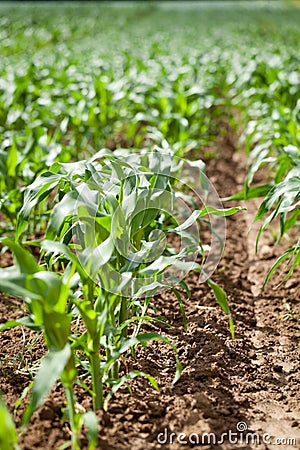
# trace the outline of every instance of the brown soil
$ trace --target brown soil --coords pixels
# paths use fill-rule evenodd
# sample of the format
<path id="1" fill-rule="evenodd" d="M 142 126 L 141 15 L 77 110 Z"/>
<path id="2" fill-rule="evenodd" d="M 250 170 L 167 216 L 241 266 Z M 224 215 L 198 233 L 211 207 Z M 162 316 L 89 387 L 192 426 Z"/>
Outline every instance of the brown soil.
<path id="1" fill-rule="evenodd" d="M 200 437 L 205 433 L 215 433 L 220 440 L 222 433 L 236 432 L 238 423 L 245 422 L 247 430 L 237 444 L 225 437 L 223 443 L 208 443 L 207 438 L 201 447 L 205 449 L 267 449 L 278 448 L 293 449 L 300 448 L 299 371 L 299 292 L 300 270 L 296 271 L 293 277 L 280 288 L 274 289 L 271 282 L 263 293 L 260 288 L 265 275 L 275 258 L 283 250 L 285 243 L 275 248 L 271 235 L 266 234 L 258 255 L 254 254 L 255 229 L 249 230 L 257 206 L 254 201 L 246 204 L 248 210 L 228 218 L 226 250 L 213 279 L 227 291 L 235 324 L 235 340 L 231 339 L 226 318 L 216 305 L 212 294 L 205 284 L 199 284 L 197 276 L 192 274 L 188 280 L 193 295 L 185 303 L 188 324 L 187 331 L 183 331 L 181 314 L 176 299 L 169 293 L 155 299 L 159 315 L 163 315 L 174 328 L 152 325 L 146 327 L 164 334 L 176 345 L 184 368 L 181 379 L 172 387 L 171 382 L 174 375 L 174 355 L 166 345 L 156 342 L 147 349 L 140 349 L 136 360 L 127 360 L 127 370 L 137 368 L 155 376 L 160 386 L 159 394 L 143 379 L 135 379 L 132 384 L 133 394 L 123 389 L 112 399 L 108 413 L 99 413 L 99 449 L 116 450 L 180 449 L 198 446 L 195 433 Z M 0 387 L 12 413 L 16 401 L 33 377 L 31 367 L 44 352 L 42 341 L 24 329 L 17 328 L 1 333 L 0 368 Z M 62 418 L 62 408 L 66 405 L 61 385 L 58 382 L 43 406 L 35 413 L 30 426 L 21 438 L 21 450 L 42 449 L 48 450 L 58 449 L 70 436 L 68 424 Z M 240 188 L 244 178 L 245 162 L 241 153 L 234 153 L 231 145 L 223 140 L 220 144 L 221 159 L 208 161 L 208 174 L 222 196 L 230 195 Z M 1 297 L 0 310 L 0 322 L 24 315 L 20 301 Z M 78 389 L 78 402 L 84 408 L 90 409 L 91 403 L 88 395 Z M 246 433 L 256 432 L 260 437 L 260 443 L 255 442 L 246 441 Z M 19 425 L 23 405 L 16 410 L 16 421 Z M 173 443 L 164 443 L 165 429 L 168 434 L 168 442 L 173 438 Z M 261 440 L 265 432 L 272 437 L 265 442 Z M 82 448 L 87 450 L 87 443 L 83 436 Z M 295 439 L 290 445 L 286 445 L 288 439 Z M 177 438 L 188 441 L 181 445 Z M 276 439 L 283 439 L 279 445 Z"/>

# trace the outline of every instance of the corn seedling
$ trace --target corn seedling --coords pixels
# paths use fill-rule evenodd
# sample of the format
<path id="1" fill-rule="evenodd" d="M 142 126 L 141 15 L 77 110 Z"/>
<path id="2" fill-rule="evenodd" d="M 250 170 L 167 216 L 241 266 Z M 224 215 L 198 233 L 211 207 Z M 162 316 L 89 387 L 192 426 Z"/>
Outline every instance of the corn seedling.
<path id="1" fill-rule="evenodd" d="M 22 244 L 6 238 L 1 240 L 14 254 L 17 265 L 0 271 L 3 291 L 24 298 L 29 312 L 29 317 L 1 325 L 3 329 L 19 324 L 43 331 L 48 353 L 42 360 L 31 393 L 30 402 L 23 418 L 24 425 L 28 423 L 33 411 L 40 406 L 44 398 L 59 377 L 62 381 L 66 393 L 73 448 L 77 448 L 79 430 L 83 420 L 75 410 L 74 384 L 78 378 L 75 357 L 79 350 L 88 358 L 92 384 L 93 411 L 107 407 L 109 399 L 122 386 L 137 376 L 145 376 L 155 389 L 159 389 L 152 375 L 136 370 L 119 377 L 120 360 L 131 350 L 134 355 L 137 345 L 147 346 L 152 340 L 159 340 L 170 346 L 175 353 L 176 369 L 173 384 L 180 378 L 181 366 L 174 345 L 166 338 L 156 333 L 142 333 L 143 322 L 151 320 L 147 313 L 150 300 L 161 289 L 171 289 L 177 298 L 186 324 L 180 287 L 190 292 L 183 279 L 190 270 L 203 271 L 203 249 L 199 236 L 193 232 L 193 226 L 209 215 L 220 217 L 236 213 L 240 208 L 222 209 L 206 204 L 199 210 L 179 212 L 176 194 L 176 175 L 184 173 L 172 153 L 160 153 L 127 154 L 126 159 L 103 149 L 89 160 L 66 164 L 56 164 L 36 179 L 27 189 L 17 225 L 17 238 L 21 239 L 36 205 L 44 202 L 55 192 L 54 206 L 51 210 L 44 240 L 32 242 L 42 248 L 39 264 Z M 226 295 L 222 288 L 207 277 L 207 282 L 225 313 L 230 316 Z M 77 316 L 85 324 L 84 334 L 71 333 L 71 323 Z M 168 238 L 177 235 L 182 240 L 178 250 Z M 199 183 L 207 190 L 205 174 L 200 171 Z M 204 168 L 202 162 L 190 164 Z M 185 195 L 185 200 L 194 203 L 190 196 Z M 230 327 L 233 334 L 233 324 L 230 318 Z M 180 223 L 180 214 L 185 217 Z"/>

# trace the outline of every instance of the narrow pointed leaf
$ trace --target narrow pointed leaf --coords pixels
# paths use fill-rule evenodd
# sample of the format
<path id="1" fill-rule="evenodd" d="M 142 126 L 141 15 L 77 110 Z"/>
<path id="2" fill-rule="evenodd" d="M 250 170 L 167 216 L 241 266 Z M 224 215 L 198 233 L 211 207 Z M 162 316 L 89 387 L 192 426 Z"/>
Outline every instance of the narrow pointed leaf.
<path id="1" fill-rule="evenodd" d="M 36 376 L 31 393 L 30 403 L 26 409 L 22 419 L 23 428 L 27 425 L 34 411 L 41 406 L 45 398 L 53 386 L 60 376 L 66 365 L 71 355 L 71 350 L 68 343 L 62 350 L 56 351 L 51 351 L 42 359 L 40 368 Z"/>

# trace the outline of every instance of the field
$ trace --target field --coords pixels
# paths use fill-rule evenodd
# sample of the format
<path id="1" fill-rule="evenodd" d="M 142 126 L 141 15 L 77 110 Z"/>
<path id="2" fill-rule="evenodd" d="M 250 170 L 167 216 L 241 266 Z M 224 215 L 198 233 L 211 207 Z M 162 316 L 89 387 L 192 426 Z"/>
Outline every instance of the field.
<path id="1" fill-rule="evenodd" d="M 66 449 L 137 450 L 191 448 L 261 450 L 277 448 L 296 449 L 300 447 L 299 348 L 300 290 L 300 56 L 300 5 L 298 1 L 188 2 L 68 2 L 0 2 L 0 450 Z"/>

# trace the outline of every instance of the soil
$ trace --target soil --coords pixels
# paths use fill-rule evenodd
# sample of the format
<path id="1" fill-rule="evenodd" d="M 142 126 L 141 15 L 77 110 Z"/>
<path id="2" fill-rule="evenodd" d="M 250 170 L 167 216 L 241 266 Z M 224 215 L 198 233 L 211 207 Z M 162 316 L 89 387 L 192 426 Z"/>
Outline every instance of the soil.
<path id="1" fill-rule="evenodd" d="M 265 291 L 261 291 L 261 286 L 268 269 L 286 246 L 286 241 L 275 247 L 272 234 L 266 233 L 257 256 L 254 251 L 256 231 L 254 227 L 249 231 L 257 206 L 254 200 L 246 204 L 248 210 L 227 218 L 227 240 L 223 257 L 213 277 L 227 292 L 235 325 L 235 339 L 231 340 L 227 319 L 217 305 L 209 288 L 204 284 L 199 284 L 196 274 L 191 274 L 187 280 L 192 292 L 191 298 L 184 301 L 188 322 L 187 331 L 183 331 L 183 322 L 177 300 L 170 292 L 156 297 L 157 314 L 165 317 L 173 327 L 147 325 L 146 329 L 158 331 L 168 337 L 177 347 L 183 370 L 181 378 L 175 385 L 171 385 L 174 374 L 174 353 L 164 344 L 155 341 L 146 349 L 139 349 L 136 359 L 126 360 L 127 370 L 139 369 L 154 375 L 160 386 L 159 394 L 143 378 L 135 379 L 131 385 L 133 391 L 131 395 L 124 387 L 111 400 L 108 413 L 99 412 L 99 440 L 98 449 L 115 450 L 181 449 L 199 447 L 206 449 L 271 449 L 276 448 L 295 449 L 300 448 L 299 349 L 300 271 L 295 271 L 293 277 L 278 289 L 271 280 Z M 24 329 L 16 328 L 1 333 L 0 368 L 0 388 L 11 411 L 24 389 L 32 380 L 34 365 L 45 352 L 41 339 Z M 62 409 L 66 406 L 61 384 L 57 383 L 42 407 L 34 415 L 30 425 L 22 436 L 20 445 L 22 450 L 45 449 L 58 449 L 70 436 L 68 423 L 64 421 Z M 245 158 L 242 153 L 235 153 L 232 140 L 221 138 L 218 144 L 220 158 L 207 160 L 207 174 L 223 197 L 240 190 L 245 174 Z M 0 304 L 0 322 L 25 315 L 20 300 L 2 297 Z M 91 399 L 78 388 L 78 402 L 82 408 L 91 409 Z M 22 403 L 15 413 L 18 426 L 24 407 Z M 81 449 L 87 449 L 87 441 L 83 435 Z M 216 442 L 210 437 L 202 433 L 215 433 Z M 232 433 L 238 432 L 238 442 L 234 441 L 236 435 L 229 436 L 230 429 Z"/>

